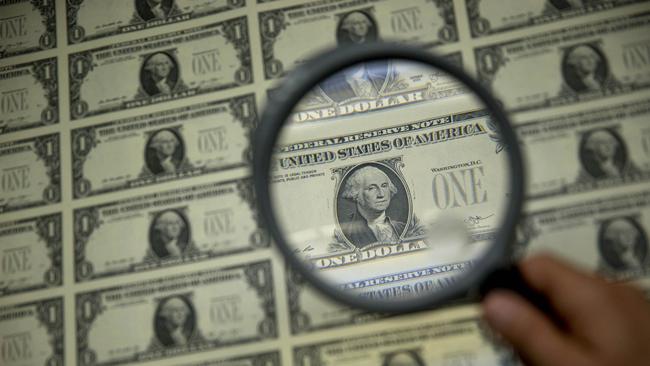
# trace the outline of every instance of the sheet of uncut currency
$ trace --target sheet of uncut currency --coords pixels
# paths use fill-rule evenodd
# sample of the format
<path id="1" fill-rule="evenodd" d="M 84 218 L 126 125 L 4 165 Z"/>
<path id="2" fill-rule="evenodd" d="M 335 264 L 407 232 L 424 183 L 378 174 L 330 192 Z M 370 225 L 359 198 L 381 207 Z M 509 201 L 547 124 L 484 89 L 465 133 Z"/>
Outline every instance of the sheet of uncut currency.
<path id="1" fill-rule="evenodd" d="M 406 315 L 376 314 L 334 302 L 308 283 L 280 257 L 259 210 L 251 176 L 253 137 L 264 110 L 282 101 L 285 76 L 315 54 L 337 45 L 389 41 L 419 46 L 470 73 L 500 101 L 514 123 L 526 165 L 526 199 L 517 232 L 514 258 L 549 251 L 611 280 L 634 282 L 650 294 L 650 127 L 650 2 L 641 0 L 605 0 L 601 1 L 393 0 L 14 0 L 0 2 L 0 365 L 178 365 L 191 366 L 368 365 L 518 365 L 518 357 L 481 322 L 478 308 L 464 300 L 434 311 Z M 374 92 L 322 85 L 304 100 L 294 116 L 310 138 L 296 138 L 275 171 L 276 186 L 285 187 L 283 204 L 297 226 L 326 225 L 322 240 L 301 246 L 309 258 L 336 271 L 373 268 L 414 258 L 404 267 L 425 275 L 400 288 L 436 290 L 448 285 L 472 260 L 424 256 L 433 244 L 427 205 L 438 205 L 473 227 L 469 236 L 476 247 L 493 233 L 498 209 L 496 198 L 508 190 L 490 180 L 503 151 L 488 116 L 476 105 L 424 115 L 420 109 L 427 101 L 463 99 L 465 88 L 444 78 L 387 65 L 373 76 Z M 346 176 L 362 165 L 383 168 L 399 189 L 387 214 L 404 225 L 403 246 L 375 242 L 337 226 L 352 205 L 344 193 Z M 371 137 L 344 144 L 334 141 L 340 121 L 364 115 L 381 116 L 358 128 Z M 363 293 L 377 299 L 403 296 L 394 284 L 365 283 Z M 436 166 L 417 163 L 416 156 L 449 149 L 446 163 Z M 461 135 L 473 148 L 453 150 L 447 137 Z M 294 143 L 321 141 L 320 146 Z M 312 165 L 309 156 L 323 159 Z"/>

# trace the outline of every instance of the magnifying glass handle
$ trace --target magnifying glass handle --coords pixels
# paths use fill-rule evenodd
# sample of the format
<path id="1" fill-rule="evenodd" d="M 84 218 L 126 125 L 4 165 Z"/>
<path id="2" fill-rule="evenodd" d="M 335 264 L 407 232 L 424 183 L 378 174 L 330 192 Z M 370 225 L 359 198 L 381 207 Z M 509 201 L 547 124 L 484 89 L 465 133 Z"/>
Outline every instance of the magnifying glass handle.
<path id="1" fill-rule="evenodd" d="M 492 272 L 484 281 L 479 290 L 482 297 L 486 296 L 488 292 L 494 289 L 503 289 L 513 291 L 524 298 L 542 312 L 551 318 L 558 326 L 563 327 L 563 322 L 554 309 L 548 300 L 546 296 L 531 287 L 525 280 L 520 270 L 515 266 L 507 266 L 509 267 L 500 268 Z"/>

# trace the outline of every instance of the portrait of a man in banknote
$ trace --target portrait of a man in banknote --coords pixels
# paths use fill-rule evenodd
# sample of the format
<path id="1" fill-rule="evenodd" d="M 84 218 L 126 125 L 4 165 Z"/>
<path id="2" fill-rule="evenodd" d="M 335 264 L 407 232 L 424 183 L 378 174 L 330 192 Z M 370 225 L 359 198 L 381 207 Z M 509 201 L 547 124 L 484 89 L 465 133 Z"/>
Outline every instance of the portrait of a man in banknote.
<path id="1" fill-rule="evenodd" d="M 176 295 L 178 296 L 172 296 L 162 299 L 159 303 L 155 313 L 154 327 L 155 335 L 159 343 L 166 347 L 181 346 L 189 343 L 196 327 L 196 317 L 195 312 L 189 300 L 186 296 Z"/>
<path id="2" fill-rule="evenodd" d="M 157 52 L 145 57 L 140 72 L 140 82 L 142 90 L 149 96 L 168 95 L 174 91 L 178 83 L 178 65 L 175 59 L 166 52 Z"/>
<path id="3" fill-rule="evenodd" d="M 592 45 L 588 44 L 582 44 L 567 48 L 564 52 L 561 69 L 564 81 L 569 88 L 575 92 L 579 93 L 593 91 L 597 91 L 602 89 L 609 74 L 608 67 L 605 57 L 602 52 Z"/>
<path id="4" fill-rule="evenodd" d="M 372 163 L 367 163 L 359 165 L 352 169 L 342 181 L 337 194 L 337 218 L 341 231 L 349 243 L 358 248 L 377 243 L 396 243 L 402 238 L 406 231 L 409 209 L 409 200 L 404 185 L 395 172 L 385 165 Z"/>
<path id="5" fill-rule="evenodd" d="M 163 20 L 167 18 L 173 6 L 173 0 L 135 0 L 135 6 L 137 14 L 143 21 Z"/>
<path id="6" fill-rule="evenodd" d="M 582 168 L 578 181 L 586 181 L 597 179 L 614 178 L 632 174 L 637 170 L 635 166 L 628 158 L 627 150 L 624 142 L 617 132 L 612 129 L 603 128 L 594 130 L 583 134 L 580 145 L 579 156 Z"/>
<path id="7" fill-rule="evenodd" d="M 356 64 L 332 76 L 320 84 L 321 90 L 332 100 L 337 103 L 342 103 L 355 98 L 368 99 L 377 98 L 382 90 L 388 76 L 390 64 L 386 61 L 376 61 L 374 62 Z"/>
<path id="8" fill-rule="evenodd" d="M 151 174 L 158 175 L 174 173 L 178 172 L 182 166 L 185 159 L 184 145 L 180 136 L 177 132 L 171 129 L 161 129 L 150 135 L 145 148 L 145 161 L 146 167 Z"/>
<path id="9" fill-rule="evenodd" d="M 337 29 L 336 37 L 338 45 L 349 44 L 361 44 L 376 41 L 378 37 L 377 23 L 368 12 L 361 10 L 357 10 L 343 14 L 339 18 L 339 22 L 336 29 Z"/>
<path id="10" fill-rule="evenodd" d="M 149 235 L 150 249 L 157 257 L 162 259 L 175 258 L 182 256 L 189 243 L 190 234 L 187 220 L 181 212 L 177 210 L 169 209 L 156 214 L 150 224 Z"/>
<path id="11" fill-rule="evenodd" d="M 648 242 L 646 234 L 641 225 L 633 217 L 617 217 L 602 222 L 599 229 L 598 240 L 598 248 L 603 262 L 611 269 L 618 271 L 641 270 L 646 266 L 646 262 L 648 251 Z"/>
<path id="12" fill-rule="evenodd" d="M 383 361 L 382 366 L 425 366 L 425 363 L 417 352 L 413 350 L 406 350 L 402 351 L 398 351 L 390 353 L 385 355 Z"/>

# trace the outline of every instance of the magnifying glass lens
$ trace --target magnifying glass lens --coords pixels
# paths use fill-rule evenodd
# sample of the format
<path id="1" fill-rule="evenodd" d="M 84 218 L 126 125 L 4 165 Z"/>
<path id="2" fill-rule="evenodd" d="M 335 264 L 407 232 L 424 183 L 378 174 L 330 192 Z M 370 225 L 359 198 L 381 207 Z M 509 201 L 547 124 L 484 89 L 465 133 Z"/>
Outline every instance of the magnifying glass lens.
<path id="1" fill-rule="evenodd" d="M 462 282 L 491 250 L 507 213 L 512 173 L 508 157 L 509 151 L 488 108 L 470 87 L 443 70 L 431 65 L 403 59 L 380 59 L 351 65 L 324 78 L 299 100 L 283 125 L 273 151 L 269 176 L 272 211 L 285 242 L 301 266 L 314 275 L 320 285 L 342 296 L 389 304 L 428 298 Z"/>

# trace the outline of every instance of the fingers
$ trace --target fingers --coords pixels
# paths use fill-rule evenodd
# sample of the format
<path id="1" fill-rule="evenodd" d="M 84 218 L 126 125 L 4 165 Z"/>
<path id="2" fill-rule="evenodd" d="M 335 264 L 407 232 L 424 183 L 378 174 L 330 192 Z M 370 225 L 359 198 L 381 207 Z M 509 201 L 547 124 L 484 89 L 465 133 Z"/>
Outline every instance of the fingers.
<path id="1" fill-rule="evenodd" d="M 587 365 L 586 358 L 579 345 L 559 331 L 548 318 L 533 306 L 514 293 L 502 290 L 495 290 L 488 294 L 483 303 L 484 316 L 488 323 L 517 349 L 523 358 L 535 365 L 567 365 L 578 366 Z"/>
<path id="2" fill-rule="evenodd" d="M 596 331 L 600 327 L 597 321 L 608 315 L 603 313 L 603 309 L 608 309 L 607 305 L 616 301 L 612 295 L 610 285 L 595 276 L 576 270 L 559 260 L 545 255 L 537 255 L 521 262 L 520 269 L 526 281 L 535 289 L 545 295 L 558 313 L 570 328 L 584 332 Z"/>

